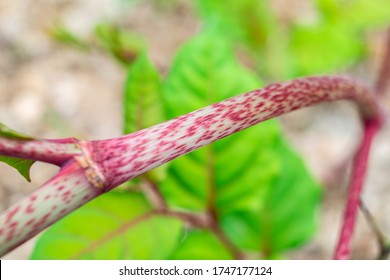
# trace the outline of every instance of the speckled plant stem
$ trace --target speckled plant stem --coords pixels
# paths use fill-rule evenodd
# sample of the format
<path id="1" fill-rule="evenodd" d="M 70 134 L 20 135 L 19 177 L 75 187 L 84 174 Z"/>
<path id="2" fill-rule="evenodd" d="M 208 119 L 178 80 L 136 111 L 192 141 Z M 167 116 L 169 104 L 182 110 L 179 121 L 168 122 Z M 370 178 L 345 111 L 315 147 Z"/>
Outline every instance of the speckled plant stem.
<path id="1" fill-rule="evenodd" d="M 102 190 L 90 185 L 85 175 L 84 171 L 77 162 L 71 161 L 62 168 L 58 174 L 47 182 L 32 194 L 26 198 L 20 201 L 6 211 L 0 218 L 0 255 L 3 255 L 31 238 L 48 226 L 79 207 L 88 201 L 102 193 Z"/>
<path id="2" fill-rule="evenodd" d="M 169 121 L 119 138 L 97 141 L 88 141 L 78 142 L 77 147 L 82 151 L 67 163 L 58 174 L 30 196 L 6 211 L 0 218 L 0 255 L 4 254 L 14 248 L 59 219 L 90 200 L 104 192 L 108 191 L 122 183 L 164 163 L 224 137 L 263 121 L 300 108 L 328 101 L 343 99 L 351 99 L 357 102 L 365 119 L 376 119 L 379 115 L 379 109 L 372 94 L 364 87 L 349 79 L 340 77 L 310 77 L 283 83 L 272 84 L 262 89 L 246 93 L 209 106 Z M 28 145 L 25 141 L 22 145 Z"/>
<path id="3" fill-rule="evenodd" d="M 0 137 L 0 155 L 16 157 L 21 158 L 50 163 L 57 165 L 61 165 L 68 160 L 72 159 L 75 155 L 80 154 L 80 150 L 78 146 L 77 147 L 78 140 L 74 138 L 61 139 L 55 140 L 29 140 L 31 141 L 3 138 Z"/>

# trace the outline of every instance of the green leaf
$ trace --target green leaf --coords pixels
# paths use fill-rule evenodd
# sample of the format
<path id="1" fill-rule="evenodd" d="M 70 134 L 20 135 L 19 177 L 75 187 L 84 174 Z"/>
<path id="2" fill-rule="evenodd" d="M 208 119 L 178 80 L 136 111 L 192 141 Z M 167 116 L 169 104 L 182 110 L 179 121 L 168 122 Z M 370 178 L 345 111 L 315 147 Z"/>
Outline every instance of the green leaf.
<path id="1" fill-rule="evenodd" d="M 27 141 L 28 140 L 34 140 L 34 138 L 16 131 L 8 127 L 1 123 L 0 124 L 0 137 L 2 137 L 12 139 Z"/>
<path id="2" fill-rule="evenodd" d="M 25 159 L 17 158 L 5 156 L 0 156 L 0 162 L 3 162 L 14 168 L 29 182 L 31 182 L 30 173 L 31 166 L 36 162 L 31 160 Z"/>
<path id="3" fill-rule="evenodd" d="M 227 234 L 234 242 L 238 247 L 251 251 L 256 251 L 260 250 L 266 257 L 270 257 L 284 250 L 297 247 L 309 239 L 315 232 L 317 225 L 317 208 L 321 195 L 321 191 L 306 172 L 304 165 L 301 159 L 288 148 L 283 142 L 279 142 L 275 147 L 276 152 L 284 159 L 280 161 L 280 171 L 278 177 L 274 178 L 271 186 L 264 197 L 261 208 L 257 210 L 241 211 L 232 212 L 222 217 L 221 222 L 222 226 Z"/>
<path id="4" fill-rule="evenodd" d="M 209 231 L 205 230 L 200 230 L 192 229 L 187 232 L 183 241 L 175 251 L 171 257 L 171 259 L 182 260 L 229 260 L 233 259 L 231 254 L 225 247 L 217 238 L 214 234 Z"/>
<path id="5" fill-rule="evenodd" d="M 130 193 L 110 192 L 94 200 L 50 227 L 39 239 L 31 256 L 32 259 L 164 259 L 170 256 L 177 245 L 182 234 L 182 223 L 177 219 L 155 215 L 142 194 L 134 192 Z"/>
<path id="6" fill-rule="evenodd" d="M 29 160 L 27 159 L 17 158 L 6 156 L 1 156 L 0 154 L 0 162 L 3 162 L 14 168 L 29 182 L 31 181 L 30 176 L 30 169 L 32 165 L 33 165 L 35 161 Z M 0 137 L 11 139 L 13 139 L 23 141 L 33 140 L 34 138 L 31 137 L 11 129 L 3 124 L 1 122 L 0 125 Z"/>
<path id="7" fill-rule="evenodd" d="M 213 208 L 225 231 L 239 247 L 245 250 L 267 250 L 259 241 L 271 239 L 271 251 L 267 251 L 267 255 L 276 254 L 278 250 L 283 250 L 304 242 L 311 236 L 316 225 L 314 215 L 318 206 L 320 189 L 307 173 L 301 161 L 283 143 L 279 125 L 274 121 L 267 121 L 172 161 L 168 169 L 168 178 L 161 183 L 161 189 L 170 206 L 195 211 L 206 211 Z M 185 45 L 178 53 L 164 87 L 164 97 L 166 112 L 169 118 L 178 116 L 240 93 L 260 87 L 260 83 L 254 75 L 240 65 L 235 58 L 230 43 L 214 32 L 208 31 L 198 36 Z M 275 231 L 284 230 L 274 236 L 268 237 L 268 231 Z M 279 214 L 271 214 L 276 208 L 284 213 L 286 217 Z M 236 233 L 240 235 L 240 240 L 233 237 Z M 270 207 L 270 198 L 276 199 Z M 289 227 L 283 227 L 283 223 L 288 223 Z M 281 190 L 287 195 L 280 194 Z M 267 217 L 271 217 L 270 223 Z"/>
<path id="8" fill-rule="evenodd" d="M 317 0 L 318 14 L 318 18 L 316 22 L 307 24 L 302 23 L 291 27 L 291 57 L 295 59 L 293 62 L 296 69 L 296 76 L 340 71 L 362 59 L 366 51 L 365 35 L 370 29 L 388 25 L 390 22 L 390 9 L 383 8 L 389 4 L 387 0 L 370 1 L 362 0 L 349 0 L 345 1 L 325 0 Z"/>
<path id="9" fill-rule="evenodd" d="M 297 26 L 293 28 L 291 41 L 293 62 L 295 67 L 297 76 L 304 75 L 324 73 L 343 69 L 354 63 L 364 55 L 364 44 L 358 33 L 343 23 L 338 22 L 333 24 L 328 23 L 311 26 Z"/>

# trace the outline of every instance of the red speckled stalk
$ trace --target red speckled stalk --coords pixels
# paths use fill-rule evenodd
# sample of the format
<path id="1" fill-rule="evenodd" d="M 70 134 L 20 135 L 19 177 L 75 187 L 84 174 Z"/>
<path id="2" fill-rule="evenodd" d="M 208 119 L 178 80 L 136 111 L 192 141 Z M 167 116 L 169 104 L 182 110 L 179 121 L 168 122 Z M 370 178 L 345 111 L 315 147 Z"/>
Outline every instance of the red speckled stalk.
<path id="1" fill-rule="evenodd" d="M 0 138 L 0 155 L 16 157 L 35 160 L 54 164 L 61 165 L 74 156 L 80 153 L 80 149 L 75 145 L 78 141 L 77 139 L 73 138 L 54 140 L 21 140 L 5 138 Z"/>
<path id="2" fill-rule="evenodd" d="M 0 216 L 0 256 L 28 239 L 59 219 L 98 195 L 115 187 L 122 183 L 164 163 L 210 143 L 263 121 L 300 108 L 327 101 L 342 99 L 352 99 L 357 102 L 364 116 L 368 119 L 377 117 L 379 109 L 372 94 L 364 87 L 349 79 L 338 77 L 313 77 L 298 79 L 290 82 L 273 84 L 262 89 L 246 93 L 209 106 L 161 124 L 118 138 L 98 141 L 80 142 L 78 144 L 82 151 L 82 156 L 78 156 L 72 160 L 51 180 L 26 199 L 21 201 Z M 33 205 L 30 198 L 34 198 Z"/>
<path id="3" fill-rule="evenodd" d="M 12 207 L 7 210 L 0 218 L 0 256 L 10 251 L 31 238 L 48 226 L 100 194 L 102 190 L 92 186 L 88 181 L 85 175 L 84 170 L 76 161 L 72 161 L 64 166 L 56 176 L 51 179 L 28 197 L 20 201 Z"/>
<path id="4" fill-rule="evenodd" d="M 250 92 L 228 99 L 147 129 L 142 130 L 120 138 L 90 142 L 88 148 L 104 175 L 107 189 L 112 188 L 151 169 L 182 155 L 258 123 L 297 109 L 326 101 L 331 101 L 341 99 L 355 99 L 366 117 L 375 117 L 378 113 L 378 109 L 372 94 L 365 88 L 349 79 L 338 77 L 313 77 L 294 80 L 290 82 L 273 84 L 261 89 Z"/>

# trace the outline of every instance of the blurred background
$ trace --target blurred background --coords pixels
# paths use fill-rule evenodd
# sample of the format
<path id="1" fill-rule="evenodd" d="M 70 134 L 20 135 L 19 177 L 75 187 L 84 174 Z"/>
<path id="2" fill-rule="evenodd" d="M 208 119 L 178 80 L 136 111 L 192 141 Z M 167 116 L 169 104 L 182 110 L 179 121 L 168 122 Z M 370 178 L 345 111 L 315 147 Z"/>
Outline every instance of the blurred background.
<path id="1" fill-rule="evenodd" d="M 203 26 L 214 22 L 220 29 L 237 42 L 236 50 L 241 62 L 260 76 L 264 84 L 306 75 L 333 74 L 341 73 L 355 76 L 368 85 L 372 85 L 383 56 L 386 28 L 390 26 L 390 3 L 386 0 L 346 0 L 342 1 L 320 0 L 218 1 L 174 0 L 0 0 L 0 121 L 13 129 L 42 138 L 60 138 L 72 136 L 83 139 L 103 139 L 122 135 L 122 94 L 127 68 L 147 45 L 150 57 L 162 74 L 167 72 L 175 52 L 187 40 L 199 32 Z M 309 170 L 322 184 L 325 191 L 320 215 L 319 228 L 315 237 L 304 246 L 288 253 L 287 259 L 330 259 L 336 243 L 344 207 L 348 169 L 351 157 L 358 144 L 361 130 L 355 107 L 346 101 L 300 110 L 280 118 L 285 136 L 304 159 Z M 370 161 L 368 176 L 363 198 L 378 225 L 385 234 L 390 235 L 390 173 L 390 127 L 387 123 L 375 141 Z M 0 162 L 0 210 L 4 210 L 30 193 L 56 172 L 56 168 L 42 164 L 35 164 L 32 169 L 32 183 L 27 183 L 15 171 Z M 377 257 L 378 245 L 375 236 L 360 213 L 353 243 L 353 258 L 373 259 Z M 34 238 L 9 254 L 4 258 L 27 259 L 34 245 Z M 384 107 L 389 108 L 390 102 L 388 97 Z"/>

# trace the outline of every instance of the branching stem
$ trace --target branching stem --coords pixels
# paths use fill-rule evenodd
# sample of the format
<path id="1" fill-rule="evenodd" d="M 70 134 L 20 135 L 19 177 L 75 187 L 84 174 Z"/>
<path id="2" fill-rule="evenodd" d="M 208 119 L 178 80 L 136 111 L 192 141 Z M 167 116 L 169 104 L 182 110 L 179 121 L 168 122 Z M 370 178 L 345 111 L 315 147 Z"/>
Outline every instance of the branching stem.
<path id="1" fill-rule="evenodd" d="M 239 131 L 266 120 L 297 109 L 329 101 L 344 99 L 354 100 L 358 104 L 362 114 L 366 121 L 366 127 L 371 131 L 376 131 L 380 114 L 379 107 L 373 94 L 365 87 L 350 79 L 339 77 L 324 76 L 303 78 L 283 83 L 278 83 L 234 97 L 198 110 L 169 121 L 122 137 L 105 140 L 76 142 L 83 147 L 81 151 L 74 143 L 65 143 L 53 141 L 21 141 L 10 146 L 4 145 L 0 150 L 0 154 L 39 160 L 64 165 L 59 173 L 27 198 L 17 203 L 0 216 L 0 255 L 5 254 L 61 218 L 100 194 L 109 190 L 164 163 Z M 84 162 L 78 158 L 81 155 L 88 155 Z M 8 143 L 2 137 L 0 143 Z M 225 238 L 217 229 L 220 238 Z M 33 144 L 35 149 L 26 148 Z M 240 258 L 239 254 L 235 252 L 236 257 Z M 365 157 L 365 149 L 361 154 Z M 369 142 L 373 137 L 368 137 Z"/>

